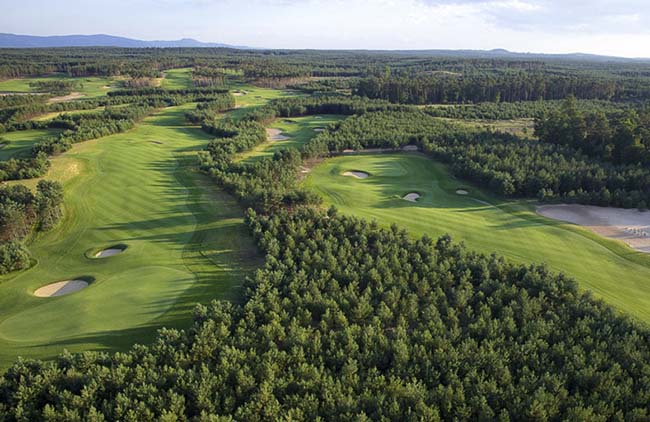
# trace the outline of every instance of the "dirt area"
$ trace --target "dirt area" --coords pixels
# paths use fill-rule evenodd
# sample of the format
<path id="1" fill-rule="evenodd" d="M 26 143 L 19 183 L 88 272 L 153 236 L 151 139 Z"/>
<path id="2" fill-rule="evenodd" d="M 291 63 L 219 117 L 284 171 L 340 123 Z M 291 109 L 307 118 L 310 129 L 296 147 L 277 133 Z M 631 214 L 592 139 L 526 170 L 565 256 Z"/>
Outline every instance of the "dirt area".
<path id="1" fill-rule="evenodd" d="M 646 253 L 650 253 L 650 212 L 644 212 L 634 209 L 627 209 L 567 204 L 545 205 L 537 207 L 537 212 L 546 217 L 579 225 L 585 227 L 601 236 L 622 241 L 634 249 Z"/>
<path id="2" fill-rule="evenodd" d="M 55 97 L 49 99 L 47 103 L 57 103 L 70 101 L 78 99 L 83 97 L 84 96 L 82 93 L 78 92 L 73 92 L 65 96 Z"/>

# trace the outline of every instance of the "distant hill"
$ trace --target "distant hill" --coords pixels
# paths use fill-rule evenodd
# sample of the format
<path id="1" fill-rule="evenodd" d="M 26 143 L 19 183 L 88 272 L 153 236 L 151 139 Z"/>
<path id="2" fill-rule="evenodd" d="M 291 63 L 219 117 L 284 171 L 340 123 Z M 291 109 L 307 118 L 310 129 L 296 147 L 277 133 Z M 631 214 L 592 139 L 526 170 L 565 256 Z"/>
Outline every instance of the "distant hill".
<path id="1" fill-rule="evenodd" d="M 529 60 L 557 60 L 580 61 L 615 62 L 649 62 L 650 58 L 627 58 L 592 54 L 578 53 L 557 54 L 512 52 L 504 49 L 480 50 L 452 50 L 437 49 L 433 50 L 406 50 L 392 51 L 400 54 L 436 57 L 457 57 L 480 58 L 490 59 L 491 58 Z"/>
<path id="2" fill-rule="evenodd" d="M 247 47 L 216 43 L 207 43 L 188 38 L 178 40 L 166 41 L 162 40 L 148 41 L 102 34 L 88 35 L 37 36 L 0 33 L 0 48 L 40 48 L 63 47 L 113 47 L 136 48 L 149 48 L 156 47 L 160 48 L 171 47 L 202 47 L 243 48 Z"/>

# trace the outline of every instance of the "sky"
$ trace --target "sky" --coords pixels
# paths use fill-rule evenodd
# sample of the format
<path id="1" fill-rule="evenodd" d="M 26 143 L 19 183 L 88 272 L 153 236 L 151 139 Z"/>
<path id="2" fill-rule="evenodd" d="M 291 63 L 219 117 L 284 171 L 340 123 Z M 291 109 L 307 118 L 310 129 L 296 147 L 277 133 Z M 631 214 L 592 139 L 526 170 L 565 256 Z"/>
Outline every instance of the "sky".
<path id="1" fill-rule="evenodd" d="M 565 53 L 579 52 L 631 57 L 650 57 L 650 0 L 109 0 L 100 1 L 90 0 L 0 0 L 0 32 L 35 35 L 91 34 L 103 33 L 147 40 L 190 38 L 206 41 L 265 48 L 364 49 L 487 49 L 502 48 L 519 52 Z"/>

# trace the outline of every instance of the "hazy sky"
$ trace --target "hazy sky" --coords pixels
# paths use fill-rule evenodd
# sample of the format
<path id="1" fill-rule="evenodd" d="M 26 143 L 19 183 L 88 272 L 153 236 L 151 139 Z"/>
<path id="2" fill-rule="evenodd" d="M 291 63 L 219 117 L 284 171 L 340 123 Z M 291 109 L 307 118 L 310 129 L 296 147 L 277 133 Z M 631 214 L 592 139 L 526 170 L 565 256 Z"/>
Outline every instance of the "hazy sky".
<path id="1" fill-rule="evenodd" d="M 0 32 L 42 35 L 105 33 L 143 39 L 175 39 L 187 37 L 201 40 L 259 47 L 280 48 L 454 49 L 461 48 L 481 49 L 504 48 L 516 51 L 545 52 L 582 52 L 634 57 L 650 57 L 650 0 L 127 0 L 86 1 L 76 0 L 0 0 Z"/>

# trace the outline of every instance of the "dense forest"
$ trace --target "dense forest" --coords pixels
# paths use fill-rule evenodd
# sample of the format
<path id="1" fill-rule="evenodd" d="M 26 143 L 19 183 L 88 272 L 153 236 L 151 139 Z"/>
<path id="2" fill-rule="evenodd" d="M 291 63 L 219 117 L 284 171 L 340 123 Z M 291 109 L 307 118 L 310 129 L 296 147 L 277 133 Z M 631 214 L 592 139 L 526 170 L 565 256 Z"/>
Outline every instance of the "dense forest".
<path id="1" fill-rule="evenodd" d="M 244 281 L 244 295 L 237 301 L 215 301 L 195 307 L 193 324 L 186 330 L 162 329 L 153 344 L 137 345 L 122 353 L 64 353 L 53 361 L 19 360 L 0 377 L 0 421 L 58 420 L 63 421 L 177 421 L 288 420 L 387 421 L 415 420 L 650 421 L 650 330 L 583 291 L 570 278 L 541 265 L 516 265 L 497 255 L 477 254 L 446 235 L 436 240 L 340 214 L 336 208 L 322 209 L 320 197 L 300 186 L 299 175 L 302 167 L 349 149 L 384 148 L 395 150 L 410 145 L 448 166 L 453 173 L 501 196 L 645 209 L 650 206 L 649 113 L 642 102 L 650 90 L 641 64 L 599 65 L 591 63 L 437 57 L 381 52 L 329 52 L 208 49 L 63 49 L 1 52 L 0 77 L 64 74 L 73 76 L 110 75 L 129 76 L 119 89 L 101 97 L 49 105 L 52 90 L 66 91 L 70 86 L 47 86 L 48 94 L 0 96 L 1 131 L 56 128 L 62 133 L 34 144 L 29 158 L 0 160 L 0 181 L 41 176 L 48 170 L 49 156 L 66 152 L 74 143 L 128 130 L 160 108 L 194 102 L 185 112 L 186 120 L 213 137 L 195 163 L 245 209 L 245 222 L 265 263 Z M 0 275 L 31 265 L 26 243 L 36 232 L 50 230 L 62 215 L 63 189 L 58 183 L 40 180 L 34 192 L 21 185 L 0 185 Z M 271 157 L 252 161 L 238 161 L 239 155 L 268 140 L 265 127 L 277 119 L 333 113 L 347 117 L 315 134 L 300 148 L 281 149 Z M 228 88 L 230 79 L 262 86 L 291 86 L 305 96 L 278 99 L 224 116 L 236 103 Z M 536 118 L 534 141 L 443 120 Z M 192 88 L 169 90 L 148 83 L 166 69 L 192 66 Z M 82 114 L 64 113 L 44 121 L 30 120 L 41 113 L 87 110 Z M 414 104 L 477 103 L 420 108 Z"/>

